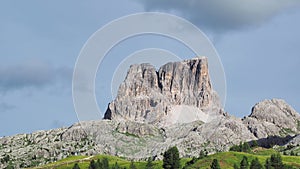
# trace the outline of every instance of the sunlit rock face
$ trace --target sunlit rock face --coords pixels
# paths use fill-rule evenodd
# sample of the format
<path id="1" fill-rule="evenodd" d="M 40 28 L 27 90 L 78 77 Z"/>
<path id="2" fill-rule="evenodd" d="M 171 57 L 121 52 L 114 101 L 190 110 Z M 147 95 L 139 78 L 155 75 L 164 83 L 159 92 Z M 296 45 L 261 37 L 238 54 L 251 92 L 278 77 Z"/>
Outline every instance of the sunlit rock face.
<path id="1" fill-rule="evenodd" d="M 210 79 L 208 65 L 208 61 L 206 57 L 198 57 L 180 62 L 170 62 L 160 67 L 158 71 L 151 64 L 142 64 L 132 65 L 129 69 L 126 77 L 123 83 L 120 85 L 116 99 L 110 103 L 104 117 L 106 119 L 116 120 L 120 121 L 125 120 L 158 124 L 163 125 L 167 125 L 177 123 L 186 123 L 198 120 L 205 122 L 210 120 L 221 112 L 220 103 L 216 92 L 212 89 L 212 85 Z"/>

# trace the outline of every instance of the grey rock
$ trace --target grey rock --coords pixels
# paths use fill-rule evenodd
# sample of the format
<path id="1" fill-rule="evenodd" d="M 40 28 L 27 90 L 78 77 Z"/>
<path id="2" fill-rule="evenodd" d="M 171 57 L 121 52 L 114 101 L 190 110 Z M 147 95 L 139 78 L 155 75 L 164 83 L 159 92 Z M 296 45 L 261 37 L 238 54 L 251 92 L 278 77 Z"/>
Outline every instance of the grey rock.
<path id="1" fill-rule="evenodd" d="M 121 121 L 121 122 L 110 120 L 89 121 L 85 122 L 77 123 L 68 128 L 45 131 L 41 131 L 30 134 L 25 134 L 1 138 L 0 143 L 1 147 L 0 152 L 0 158 L 9 155 L 15 162 L 16 166 L 20 166 L 27 167 L 31 166 L 35 163 L 44 164 L 64 158 L 70 155 L 85 155 L 108 154 L 139 160 L 154 157 L 157 159 L 162 159 L 162 153 L 172 146 L 177 146 L 182 157 L 198 156 L 201 150 L 206 150 L 211 153 L 218 151 L 222 151 L 227 150 L 229 146 L 236 144 L 243 140 L 252 140 L 254 137 L 241 122 L 241 120 L 230 116 L 215 118 L 211 123 L 204 123 L 200 121 L 196 121 L 182 124 L 178 123 L 161 128 L 153 124 L 133 122 L 134 121 Z"/>
<path id="2" fill-rule="evenodd" d="M 195 120 L 208 121 L 206 116 L 218 115 L 221 109 L 219 100 L 217 94 L 213 91 L 209 75 L 208 62 L 206 57 L 199 57 L 179 62 L 173 62 L 165 64 L 157 71 L 154 66 L 147 64 L 132 65 L 129 70 L 123 83 L 120 85 L 116 99 L 110 103 L 105 114 L 104 119 L 119 120 L 117 121 L 127 120 L 143 123 L 170 125 L 162 120 L 172 118 L 175 110 L 173 110 L 175 105 L 186 105 L 200 110 L 196 111 L 205 115 L 197 118 L 195 113 L 191 119 L 185 122 L 190 122 Z M 206 118 L 201 118 L 205 116 Z"/>
<path id="3" fill-rule="evenodd" d="M 283 100 L 279 99 L 273 99 L 271 100 L 265 100 L 256 104 L 252 109 L 251 114 L 247 117 L 243 119 L 244 124 L 247 125 L 248 129 L 258 138 L 265 138 L 269 136 L 281 136 L 294 135 L 300 132 L 300 115 L 290 106 Z"/>
<path id="4" fill-rule="evenodd" d="M 74 124 L 68 128 L 64 128 L 45 131 L 39 131 L 29 134 L 21 134 L 13 136 L 0 138 L 0 159 L 4 158 L 8 154 L 13 161 L 16 167 L 29 167 L 36 163 L 40 165 L 55 161 L 66 157 L 70 155 L 84 155 L 107 154 L 119 156 L 137 160 L 144 160 L 151 156 L 157 159 L 162 159 L 162 153 L 172 146 L 177 146 L 179 150 L 181 157 L 187 157 L 198 156 L 201 150 L 205 150 L 211 153 L 228 150 L 230 146 L 246 141 L 265 138 L 269 136 L 280 136 L 285 131 L 299 134 L 299 120 L 299 114 L 296 112 L 282 100 L 273 99 L 261 102 L 255 105 L 251 114 L 247 117 L 242 119 L 236 118 L 224 112 L 219 112 L 220 115 L 210 121 L 205 123 L 199 120 L 187 123 L 176 123 L 165 126 L 161 126 L 154 124 L 136 122 L 123 120 L 119 121 L 115 120 L 108 120 L 88 121 Z M 294 145 L 299 144 L 299 137 L 295 137 L 288 143 Z M 1 164 L 2 168 L 8 164 Z M 288 121 L 293 124 L 284 123 Z M 255 129 L 256 133 L 251 130 Z"/>
<path id="5" fill-rule="evenodd" d="M 63 137 L 64 134 L 72 131 L 73 126 L 70 129 L 62 128 L 45 131 L 39 131 L 29 134 L 21 134 L 13 136 L 6 137 L 0 138 L 0 159 L 1 159 L 8 155 L 13 162 L 15 168 L 23 168 L 33 166 L 36 164 L 42 165 L 51 162 L 64 158 L 70 155 L 85 154 L 87 150 L 91 149 L 91 145 L 93 145 L 93 140 L 89 140 L 86 135 L 67 135 L 67 138 Z M 82 131 L 82 128 L 78 128 L 77 132 Z M 2 164 L 4 166 L 8 164 Z"/>

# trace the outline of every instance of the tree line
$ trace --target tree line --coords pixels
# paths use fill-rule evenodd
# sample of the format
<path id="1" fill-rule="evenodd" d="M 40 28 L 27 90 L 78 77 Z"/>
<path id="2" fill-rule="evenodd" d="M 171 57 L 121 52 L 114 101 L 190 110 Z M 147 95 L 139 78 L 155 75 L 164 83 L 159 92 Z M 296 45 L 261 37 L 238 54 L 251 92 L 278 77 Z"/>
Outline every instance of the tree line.
<path id="1" fill-rule="evenodd" d="M 240 162 L 241 163 L 234 164 L 233 168 L 236 169 L 293 169 L 293 167 L 283 164 L 281 156 L 278 152 L 277 154 L 272 154 L 270 158 L 267 158 L 264 164 L 261 164 L 258 158 L 253 159 L 250 163 L 248 159 L 245 155 Z M 179 152 L 176 146 L 174 146 L 165 151 L 163 155 L 163 163 L 162 167 L 165 169 L 181 169 L 179 168 L 185 169 L 194 164 L 200 159 L 207 157 L 207 152 L 201 151 L 198 158 L 194 157 L 182 167 L 180 165 L 180 159 Z M 126 167 L 121 167 L 117 162 L 110 167 L 109 164 L 109 160 L 106 158 L 96 160 L 91 160 L 89 165 L 89 169 L 126 169 Z M 234 147 L 229 149 L 232 151 L 249 152 L 251 149 L 248 143 L 242 143 L 237 146 L 232 146 Z M 218 159 L 213 159 L 210 168 L 213 169 L 221 169 Z M 153 159 L 148 157 L 147 163 L 144 169 L 154 169 Z M 129 166 L 129 169 L 138 169 L 132 160 Z M 73 169 L 81 169 L 77 163 L 73 165 Z"/>
<path id="2" fill-rule="evenodd" d="M 109 166 L 109 162 L 108 158 L 104 158 L 101 160 L 99 159 L 96 161 L 92 159 L 90 162 L 88 169 L 128 169 L 125 167 L 121 167 L 116 161 L 110 168 Z M 152 158 L 148 158 L 147 164 L 145 169 L 154 169 L 154 164 L 152 162 Z M 129 169 L 138 169 L 132 160 L 129 167 Z M 79 163 L 75 163 L 72 169 L 80 169 L 80 168 L 78 164 Z"/>

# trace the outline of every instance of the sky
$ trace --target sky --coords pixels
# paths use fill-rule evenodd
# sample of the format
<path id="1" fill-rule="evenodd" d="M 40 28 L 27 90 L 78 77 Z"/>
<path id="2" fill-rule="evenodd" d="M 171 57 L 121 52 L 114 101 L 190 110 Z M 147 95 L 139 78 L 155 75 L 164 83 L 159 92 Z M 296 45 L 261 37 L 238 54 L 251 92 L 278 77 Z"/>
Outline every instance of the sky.
<path id="1" fill-rule="evenodd" d="M 78 122 L 72 99 L 72 75 L 77 58 L 82 48 L 91 35 L 106 24 L 123 16 L 143 12 L 163 12 L 181 17 L 193 23 L 207 35 L 215 47 L 223 64 L 227 85 L 227 96 L 224 110 L 235 116 L 242 117 L 249 114 L 252 106 L 256 103 L 265 99 L 282 98 L 299 112 L 300 108 L 299 96 L 300 92 L 300 82 L 298 65 L 300 65 L 300 32 L 300 2 L 296 0 L 275 1 L 271 0 L 247 0 L 243 1 L 233 0 L 212 0 L 208 1 L 200 0 L 175 0 L 171 1 L 151 0 L 121 0 L 99 1 L 93 0 L 86 2 L 75 0 L 46 0 L 42 1 L 34 0 L 21 1 L 9 0 L 2 0 L 0 4 L 0 137 L 22 133 L 29 133 L 39 130 L 44 130 L 71 125 Z M 146 35 L 132 38 L 121 43 L 111 50 L 103 61 L 105 66 L 99 68 L 96 83 L 96 92 L 99 108 L 104 112 L 108 103 L 112 98 L 110 84 L 115 69 L 124 57 L 144 48 L 159 48 L 170 51 L 182 58 L 191 58 L 192 53 L 175 40 L 156 36 Z M 106 75 L 100 73 L 106 70 Z"/>

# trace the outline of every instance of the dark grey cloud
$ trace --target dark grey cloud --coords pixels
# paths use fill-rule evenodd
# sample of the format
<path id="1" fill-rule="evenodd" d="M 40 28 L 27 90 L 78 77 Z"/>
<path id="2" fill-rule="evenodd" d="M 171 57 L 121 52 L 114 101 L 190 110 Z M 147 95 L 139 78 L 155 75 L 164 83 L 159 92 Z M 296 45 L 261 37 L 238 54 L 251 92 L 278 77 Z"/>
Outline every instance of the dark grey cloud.
<path id="1" fill-rule="evenodd" d="M 43 88 L 43 87 L 60 83 L 70 82 L 72 77 L 72 71 L 70 68 L 60 67 L 57 68 L 46 62 L 41 61 L 37 60 L 31 60 L 24 63 L 8 66 L 4 66 L 0 68 L 0 93 L 8 93 L 6 92 L 27 88 Z"/>
<path id="2" fill-rule="evenodd" d="M 217 33 L 254 27 L 258 26 L 271 19 L 278 14 L 287 9 L 296 8 L 300 7 L 300 1 L 298 0 L 240 0 L 173 0 L 169 1 L 165 0 L 136 0 L 144 5 L 145 10 L 150 11 L 161 11 L 174 12 L 183 16 L 189 19 L 198 26 L 203 29 Z"/>

